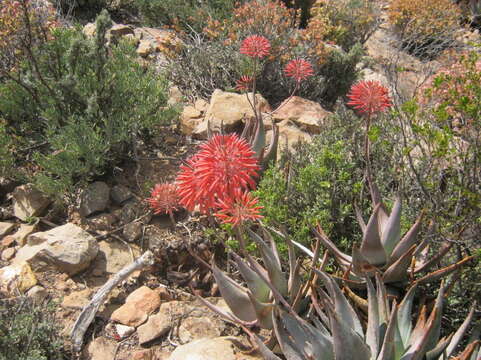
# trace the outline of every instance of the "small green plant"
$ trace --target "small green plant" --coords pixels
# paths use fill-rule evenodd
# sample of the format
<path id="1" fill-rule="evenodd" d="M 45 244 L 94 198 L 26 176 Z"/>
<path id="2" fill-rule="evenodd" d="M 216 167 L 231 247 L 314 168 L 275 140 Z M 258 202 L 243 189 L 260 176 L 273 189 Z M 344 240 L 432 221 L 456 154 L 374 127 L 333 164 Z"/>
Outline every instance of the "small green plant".
<path id="1" fill-rule="evenodd" d="M 8 303 L 4 299 L 0 299 L 0 360 L 7 360 L 11 359 L 24 360 L 58 360 L 69 359 L 68 353 L 64 347 L 64 343 L 60 334 L 61 331 L 55 318 L 55 304 L 51 303 L 45 304 L 38 304 L 32 303 L 31 299 L 24 298 L 13 300 L 9 300 Z"/>

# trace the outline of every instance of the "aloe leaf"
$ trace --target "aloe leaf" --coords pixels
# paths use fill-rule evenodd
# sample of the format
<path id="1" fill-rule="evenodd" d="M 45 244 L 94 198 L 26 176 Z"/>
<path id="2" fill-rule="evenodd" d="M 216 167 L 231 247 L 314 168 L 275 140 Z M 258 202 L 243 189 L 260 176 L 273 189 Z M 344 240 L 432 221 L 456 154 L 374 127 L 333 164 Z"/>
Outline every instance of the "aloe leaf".
<path id="1" fill-rule="evenodd" d="M 256 320 L 257 318 L 254 308 L 247 293 L 247 289 L 244 288 L 237 284 L 214 265 L 212 267 L 213 274 L 222 296 L 234 315 L 236 315 L 240 320 L 251 322 Z"/>
<path id="2" fill-rule="evenodd" d="M 454 243 L 450 242 L 445 242 L 437 252 L 435 256 L 428 260 L 424 261 L 419 265 L 418 264 L 414 270 L 414 273 L 425 272 L 429 270 L 432 267 L 439 263 L 449 250 L 450 250 Z M 428 247 L 424 250 L 426 251 L 429 249 Z"/>
<path id="3" fill-rule="evenodd" d="M 401 198 L 397 196 L 390 215 L 385 225 L 382 229 L 382 233 L 381 242 L 384 248 L 385 252 L 388 257 L 390 256 L 393 250 L 400 241 L 400 224 L 402 207 L 402 203 Z"/>
<path id="4" fill-rule="evenodd" d="M 360 226 L 363 233 L 365 233 L 366 228 L 366 224 L 365 223 L 361 212 L 359 208 L 356 204 L 354 204 L 355 212 L 357 221 Z"/>
<path id="5" fill-rule="evenodd" d="M 433 349 L 426 353 L 426 360 L 436 360 L 440 359 L 442 354 L 444 353 L 452 338 L 453 334 L 448 335 L 450 336 L 441 339 L 438 343 Z"/>
<path id="6" fill-rule="evenodd" d="M 399 306 L 398 313 L 398 317 L 397 321 L 400 335 L 404 349 L 407 349 L 412 329 L 412 325 L 411 314 L 414 297 L 415 292 L 417 288 L 417 284 L 415 282 L 414 285 L 410 288 L 402 301 Z"/>
<path id="7" fill-rule="evenodd" d="M 388 301 L 386 289 L 384 284 L 381 280 L 378 274 L 376 274 L 377 299 L 378 303 L 379 320 L 380 326 L 380 341 L 383 342 L 385 334 L 388 324 L 390 314 Z"/>
<path id="8" fill-rule="evenodd" d="M 292 340 L 291 335 L 287 331 L 284 326 L 281 319 L 276 315 L 276 312 L 273 312 L 273 325 L 275 333 L 282 351 L 285 357 L 289 360 L 304 360 L 303 351 L 299 347 L 303 343 L 297 343 L 297 340 Z"/>
<path id="9" fill-rule="evenodd" d="M 388 283 L 399 282 L 406 280 L 408 276 L 408 270 L 411 263 L 413 254 L 417 246 L 414 245 L 409 249 L 395 262 L 387 268 L 383 274 L 382 279 L 384 283 Z"/>
<path id="10" fill-rule="evenodd" d="M 276 161 L 277 157 L 278 146 L 279 136 L 279 130 L 278 126 L 273 123 L 272 128 L 272 135 L 271 139 L 270 144 L 266 151 L 264 152 L 262 160 L 262 169 L 267 169 L 270 163 L 274 163 Z"/>
<path id="11" fill-rule="evenodd" d="M 246 325 L 252 325 L 255 323 L 251 323 L 245 322 L 238 318 L 233 314 L 211 303 L 205 299 L 201 297 L 197 298 L 208 308 L 214 312 L 218 314 L 228 321 L 230 321 L 234 323 Z"/>
<path id="12" fill-rule="evenodd" d="M 375 209 L 368 222 L 363 238 L 360 249 L 360 253 L 373 265 L 381 265 L 385 264 L 387 260 L 385 251 L 381 241 L 379 228 L 378 217 L 380 206 L 379 204 Z"/>
<path id="13" fill-rule="evenodd" d="M 448 358 L 453 354 L 461 339 L 464 335 L 470 324 L 474 316 L 475 306 L 476 308 L 476 303 L 475 301 L 471 308 L 469 313 L 466 318 L 461 325 L 457 330 L 454 335 L 452 339 L 447 347 L 446 351 L 446 355 Z"/>
<path id="14" fill-rule="evenodd" d="M 288 291 L 290 296 L 291 303 L 293 302 L 299 291 L 302 285 L 302 280 L 299 272 L 301 263 L 297 258 L 294 246 L 289 236 L 284 236 L 284 240 L 285 240 L 288 248 L 289 266 Z M 314 255 L 313 262 L 314 266 L 317 263 L 316 254 L 312 254 Z M 319 252 L 317 246 L 317 258 Z"/>
<path id="15" fill-rule="evenodd" d="M 425 316 L 426 312 L 424 308 L 414 330 L 411 335 L 410 340 L 410 346 L 406 353 L 402 356 L 400 360 L 421 360 L 425 353 L 424 348 L 425 350 L 426 345 L 429 340 L 431 331 L 434 325 L 433 321 L 428 319 L 426 322 Z M 434 313 L 437 310 L 433 310 Z"/>
<path id="16" fill-rule="evenodd" d="M 426 352 L 431 350 L 435 347 L 439 340 L 441 331 L 441 321 L 443 309 L 444 297 L 446 286 L 442 281 L 435 303 L 433 310 L 431 314 L 430 319 L 431 321 L 431 317 L 434 324 L 430 334 L 429 340 L 426 345 Z"/>
<path id="17" fill-rule="evenodd" d="M 244 260 L 240 258 L 236 253 L 232 253 L 232 255 L 242 276 L 246 283 L 249 289 L 257 300 L 261 302 L 267 302 L 269 299 L 270 290 L 267 284 L 246 264 Z"/>
<path id="18" fill-rule="evenodd" d="M 321 229 L 313 229 L 315 235 L 336 259 L 339 264 L 346 270 L 349 268 L 352 262 L 352 258 L 338 249 L 335 244 L 331 242 Z M 301 244 L 292 240 L 293 244 L 299 248 L 312 258 L 314 257 L 314 253 Z"/>
<path id="19" fill-rule="evenodd" d="M 396 261 L 417 242 L 417 235 L 421 226 L 423 216 L 422 212 L 416 221 L 406 233 L 399 243 L 396 246 L 392 252 L 389 261 L 390 265 Z"/>
<path id="20" fill-rule="evenodd" d="M 258 301 L 252 293 L 249 290 L 247 293 L 250 299 L 255 311 L 260 326 L 266 329 L 272 329 L 273 326 L 272 321 L 272 312 L 274 307 L 274 303 L 262 303 Z"/>
<path id="21" fill-rule="evenodd" d="M 386 332 L 384 337 L 383 344 L 380 353 L 376 360 L 389 360 L 393 359 L 396 352 L 395 342 L 395 338 L 397 327 L 397 310 L 398 310 L 395 300 L 393 306 L 389 320 Z"/>
<path id="22" fill-rule="evenodd" d="M 280 358 L 273 353 L 264 343 L 258 336 L 254 335 L 250 337 L 256 345 L 258 350 L 265 360 L 281 360 L 281 358 Z M 290 360 L 292 359 L 287 359 Z"/>
<path id="23" fill-rule="evenodd" d="M 354 245 L 352 253 L 352 269 L 355 275 L 360 277 L 364 277 L 365 275 L 370 276 L 374 276 L 375 272 L 378 271 L 378 268 L 370 264 L 368 260 L 363 256 L 358 248 Z"/>
<path id="24" fill-rule="evenodd" d="M 379 312 L 378 308 L 376 292 L 370 279 L 367 276 L 366 278 L 368 297 L 368 318 L 366 334 L 366 342 L 369 346 L 371 350 L 371 355 L 376 358 L 379 351 L 380 346 L 379 331 Z"/>
<path id="25" fill-rule="evenodd" d="M 288 290 L 288 285 L 286 277 L 279 264 L 278 259 L 271 249 L 257 234 L 250 230 L 248 230 L 249 233 L 258 246 L 263 258 L 270 280 L 283 297 L 287 296 Z"/>
<path id="26" fill-rule="evenodd" d="M 474 258 L 474 254 L 473 256 L 468 256 L 466 257 L 462 260 L 456 263 L 428 274 L 417 280 L 417 282 L 422 283 L 424 283 L 437 280 L 443 277 L 448 275 L 463 266 L 468 262 Z"/>
<path id="27" fill-rule="evenodd" d="M 265 129 L 262 117 L 259 111 L 259 116 L 256 120 L 256 127 L 255 125 L 256 130 L 253 141 L 251 145 L 252 149 L 255 151 L 257 159 L 258 158 L 259 158 L 263 151 L 266 145 L 266 138 Z"/>
<path id="28" fill-rule="evenodd" d="M 335 311 L 341 320 L 345 324 L 362 338 L 364 337 L 362 326 L 356 313 L 343 294 L 336 283 L 329 276 L 322 272 L 315 270 L 316 273 L 320 276 L 328 291 L 331 298 L 333 299 Z"/>
<path id="29" fill-rule="evenodd" d="M 468 345 L 464 350 L 464 351 L 454 358 L 451 359 L 453 360 L 479 360 L 481 351 L 480 346 L 481 342 L 480 340 L 476 340 Z"/>

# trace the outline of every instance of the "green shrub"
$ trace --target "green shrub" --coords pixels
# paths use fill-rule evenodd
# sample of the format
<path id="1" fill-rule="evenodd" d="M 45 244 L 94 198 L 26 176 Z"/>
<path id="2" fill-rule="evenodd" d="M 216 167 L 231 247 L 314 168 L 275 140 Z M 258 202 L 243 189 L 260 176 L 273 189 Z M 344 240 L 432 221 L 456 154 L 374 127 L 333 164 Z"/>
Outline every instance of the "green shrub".
<path id="1" fill-rule="evenodd" d="M 7 132 L 4 122 L 0 122 L 0 177 L 10 177 L 14 173 L 13 169 L 14 161 L 13 150 L 12 145 L 13 141 Z"/>
<path id="2" fill-rule="evenodd" d="M 149 26 L 163 26 L 167 25 L 176 27 L 178 30 L 183 29 L 183 30 L 201 32 L 209 19 L 223 20 L 231 16 L 235 4 L 244 1 L 228 0 L 210 0 L 204 1 L 188 0 L 184 1 L 172 0 L 134 0 L 134 5 L 138 8 L 143 23 Z"/>
<path id="3" fill-rule="evenodd" d="M 23 136 L 26 143 L 44 143 L 43 147 L 35 147 L 35 153 L 28 157 L 33 165 L 31 173 L 40 189 L 59 198 L 106 171 L 119 161 L 128 157 L 138 137 L 151 135 L 159 125 L 166 124 L 174 117 L 174 110 L 165 107 L 167 103 L 167 81 L 161 76 L 139 64 L 134 48 L 129 42 L 121 42 L 107 46 L 105 35 L 112 23 L 105 11 L 97 18 L 97 35 L 93 38 L 88 38 L 78 29 L 56 29 L 53 33 L 53 38 L 32 49 L 32 56 L 23 61 L 20 69 L 9 74 L 12 79 L 0 85 L 0 112 L 12 129 L 11 135 Z"/>
<path id="4" fill-rule="evenodd" d="M 4 300 L 0 299 L 0 360 L 8 360 L 12 359 L 21 360 L 60 360 L 70 358 L 65 351 L 63 341 L 60 333 L 61 331 L 55 318 L 55 307 L 52 303 L 39 305 L 33 304 L 30 299 L 25 298 L 14 300 L 13 304 Z"/>

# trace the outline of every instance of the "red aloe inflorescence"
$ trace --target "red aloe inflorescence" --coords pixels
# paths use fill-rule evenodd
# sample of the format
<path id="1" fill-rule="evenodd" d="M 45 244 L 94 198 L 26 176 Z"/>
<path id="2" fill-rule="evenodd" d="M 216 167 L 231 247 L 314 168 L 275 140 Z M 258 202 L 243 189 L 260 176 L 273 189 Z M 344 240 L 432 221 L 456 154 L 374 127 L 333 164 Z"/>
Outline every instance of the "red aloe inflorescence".
<path id="1" fill-rule="evenodd" d="M 249 91 L 252 87 L 254 79 L 250 76 L 244 75 L 238 80 L 237 80 L 235 89 L 238 91 Z"/>
<path id="2" fill-rule="evenodd" d="M 240 50 L 240 53 L 248 56 L 253 58 L 257 58 L 261 59 L 269 54 L 271 46 L 269 40 L 263 36 L 257 35 L 252 35 L 243 40 Z"/>
<path id="3" fill-rule="evenodd" d="M 297 84 L 304 80 L 311 76 L 313 76 L 314 72 L 311 64 L 307 61 L 303 59 L 294 59 L 289 62 L 285 67 L 284 72 L 286 76 L 291 77 L 296 80 Z"/>
<path id="4" fill-rule="evenodd" d="M 146 200 L 156 215 L 157 214 L 164 213 L 172 215 L 174 211 L 178 210 L 180 206 L 179 202 L 180 198 L 178 194 L 176 185 L 171 183 L 164 183 L 162 184 L 156 184 L 151 191 L 151 197 Z"/>
<path id="5" fill-rule="evenodd" d="M 234 134 L 229 135 L 216 135 L 201 146 L 200 151 L 183 166 L 177 178 L 180 198 L 180 203 L 191 211 L 196 205 L 200 205 L 201 211 L 206 212 L 211 209 L 216 209 L 218 200 L 227 197 L 236 198 L 238 188 L 244 190 L 255 187 L 254 178 L 258 176 L 259 166 L 255 157 L 255 153 L 247 142 Z"/>
<path id="6" fill-rule="evenodd" d="M 391 100 L 389 96 L 389 90 L 377 81 L 361 81 L 352 86 L 347 96 L 351 100 L 347 104 L 351 106 L 362 114 L 365 114 L 369 117 L 374 114 L 381 112 L 392 106 Z"/>
<path id="7" fill-rule="evenodd" d="M 228 196 L 217 201 L 217 205 L 219 209 L 214 215 L 222 221 L 222 223 L 229 223 L 235 226 L 241 224 L 247 220 L 254 220 L 262 218 L 259 212 L 262 207 L 257 205 L 258 199 L 251 196 L 251 193 L 242 190 L 238 188 L 234 192 L 234 197 Z"/>

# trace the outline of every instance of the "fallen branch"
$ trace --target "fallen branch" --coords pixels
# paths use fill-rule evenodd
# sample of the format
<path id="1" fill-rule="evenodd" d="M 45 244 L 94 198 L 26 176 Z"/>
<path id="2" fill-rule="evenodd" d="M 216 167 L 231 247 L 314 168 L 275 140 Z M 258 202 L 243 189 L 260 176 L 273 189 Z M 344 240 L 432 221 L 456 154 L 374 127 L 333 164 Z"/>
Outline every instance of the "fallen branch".
<path id="1" fill-rule="evenodd" d="M 141 269 L 154 263 L 154 257 L 151 251 L 146 251 L 143 255 L 130 264 L 126 266 L 117 273 L 102 286 L 92 298 L 90 302 L 85 306 L 74 324 L 71 334 L 71 338 L 74 351 L 78 352 L 82 349 L 84 335 L 95 316 L 100 306 L 104 302 L 110 291 L 126 278 L 133 272 Z"/>

